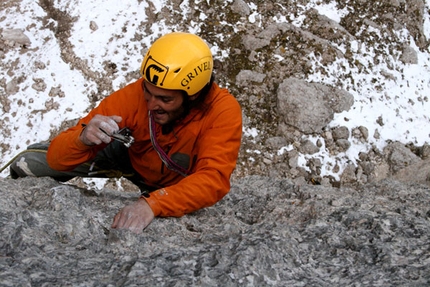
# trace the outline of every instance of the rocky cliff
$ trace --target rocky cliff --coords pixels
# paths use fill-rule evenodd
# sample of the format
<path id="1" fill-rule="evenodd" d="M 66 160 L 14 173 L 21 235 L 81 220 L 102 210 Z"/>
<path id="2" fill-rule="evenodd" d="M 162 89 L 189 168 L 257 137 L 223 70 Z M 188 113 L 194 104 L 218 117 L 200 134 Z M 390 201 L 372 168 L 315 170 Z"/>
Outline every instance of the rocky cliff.
<path id="1" fill-rule="evenodd" d="M 245 134 L 230 193 L 216 205 L 180 218 L 157 218 L 141 235 L 110 229 L 112 218 L 121 207 L 138 196 L 131 184 L 123 192 L 112 182 L 100 191 L 78 183 L 63 184 L 48 178 L 0 179 L 0 286 L 363 286 L 428 286 L 430 282 L 430 149 L 427 142 L 399 141 L 383 137 L 383 131 L 388 129 L 389 114 L 380 114 L 366 122 L 368 115 L 358 113 L 362 121 L 346 117 L 333 126 L 332 120 L 341 113 L 365 107 L 359 103 L 395 103 L 401 99 L 385 91 L 390 84 L 400 89 L 409 89 L 404 73 L 406 65 L 419 65 L 419 53 L 428 53 L 429 37 L 424 29 L 429 14 L 427 2 L 421 0 L 345 1 L 321 1 L 317 3 L 339 10 L 339 19 L 333 20 L 309 6 L 310 1 L 163 1 L 136 1 L 118 10 L 117 16 L 107 19 L 95 13 L 82 30 L 95 34 L 107 23 L 112 31 L 121 23 L 120 32 L 111 32 L 109 42 L 89 53 L 89 41 L 74 34 L 86 11 L 80 10 L 82 1 L 28 1 L 15 0 L 0 2 L 0 65 L 4 78 L 0 78 L 1 133 L 3 140 L 0 144 L 4 164 L 14 153 L 36 140 L 48 140 L 75 122 L 71 117 L 78 107 L 64 104 L 70 98 L 89 104 L 82 111 L 90 109 L 115 88 L 139 77 L 137 67 L 150 42 L 166 30 L 195 30 L 219 51 L 215 53 L 217 82 L 231 90 L 243 107 L 244 131 L 257 130 L 257 135 Z M 395 117 L 413 117 L 402 113 L 415 107 L 428 105 L 428 95 L 422 94 L 429 82 L 423 81 L 403 105 L 391 106 Z M 70 91 L 69 80 L 63 81 L 64 74 L 71 69 L 88 83 Z M 354 158 L 345 157 L 355 144 L 368 147 Z M 26 20 L 26 29 L 17 29 L 13 23 Z M 53 113 L 66 117 L 59 122 L 50 120 Z M 63 70 L 51 71 L 58 60 Z M 121 59 L 115 58 L 119 50 L 126 51 Z M 48 53 L 53 56 L 48 61 L 40 56 Z M 8 15 L 25 15 L 16 21 Z M 18 131 L 27 135 L 23 140 L 17 137 Z M 37 37 L 44 39 L 39 46 L 34 42 Z M 424 134 L 428 122 L 421 124 Z M 322 157 L 321 151 L 332 160 Z M 118 22 L 124 16 L 127 22 Z"/>
<path id="2" fill-rule="evenodd" d="M 0 181 L 0 286 L 363 286 L 427 286 L 430 282 L 430 192 L 427 186 L 390 180 L 364 185 L 356 189 L 327 187 L 320 185 L 296 185 L 287 179 L 281 180 L 254 176 L 235 181 L 229 194 L 215 206 L 178 218 L 156 218 L 141 235 L 109 228 L 113 217 L 124 204 L 136 198 L 138 194 L 106 189 L 98 193 L 73 186 L 60 184 L 48 178 L 10 180 L 4 179 Z"/>

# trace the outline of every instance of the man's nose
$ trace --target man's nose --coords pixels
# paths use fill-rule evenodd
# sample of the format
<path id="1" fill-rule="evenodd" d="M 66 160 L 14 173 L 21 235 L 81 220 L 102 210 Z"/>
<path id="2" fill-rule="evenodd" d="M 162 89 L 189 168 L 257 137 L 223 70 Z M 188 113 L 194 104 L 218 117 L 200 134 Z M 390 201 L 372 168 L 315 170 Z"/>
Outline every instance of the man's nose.
<path id="1" fill-rule="evenodd" d="M 148 110 L 155 110 L 160 107 L 158 105 L 158 100 L 154 97 L 150 96 L 152 97 L 147 98 L 147 104 Z"/>

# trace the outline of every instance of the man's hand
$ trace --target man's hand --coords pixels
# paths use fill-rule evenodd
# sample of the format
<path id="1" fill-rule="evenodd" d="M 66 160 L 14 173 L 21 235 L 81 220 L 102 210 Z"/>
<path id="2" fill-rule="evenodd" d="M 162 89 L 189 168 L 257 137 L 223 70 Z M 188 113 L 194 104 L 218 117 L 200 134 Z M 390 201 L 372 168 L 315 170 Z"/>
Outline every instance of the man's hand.
<path id="1" fill-rule="evenodd" d="M 123 229 L 128 229 L 135 233 L 142 233 L 143 229 L 147 227 L 151 223 L 154 218 L 154 214 L 148 203 L 143 199 L 139 199 L 139 200 L 130 205 L 126 206 L 118 213 L 116 215 L 111 226 L 112 228 Z"/>
<path id="2" fill-rule="evenodd" d="M 90 121 L 84 129 L 80 135 L 79 139 L 86 145 L 97 145 L 103 143 L 108 143 L 112 140 L 109 135 L 116 133 L 119 129 L 118 123 L 122 121 L 122 117 L 114 115 L 112 116 L 95 115 Z"/>

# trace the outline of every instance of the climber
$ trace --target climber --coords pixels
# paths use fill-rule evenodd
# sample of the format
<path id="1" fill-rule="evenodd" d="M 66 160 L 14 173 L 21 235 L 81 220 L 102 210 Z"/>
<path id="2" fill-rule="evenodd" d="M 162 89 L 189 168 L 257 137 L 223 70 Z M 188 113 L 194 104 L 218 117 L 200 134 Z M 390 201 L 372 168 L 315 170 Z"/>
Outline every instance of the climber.
<path id="1" fill-rule="evenodd" d="M 230 177 L 236 165 L 240 145 L 242 129 L 241 108 L 235 98 L 225 89 L 220 88 L 214 81 L 212 55 L 208 46 L 199 36 L 187 33 L 175 32 L 164 35 L 154 42 L 143 59 L 140 70 L 141 78 L 105 98 L 73 127 L 61 133 L 49 143 L 39 143 L 31 146 L 12 162 L 10 169 L 12 179 L 27 176 L 50 176 L 60 181 L 66 181 L 75 177 L 127 177 L 140 188 L 142 195 L 137 201 L 121 209 L 113 219 L 112 228 L 128 229 L 139 234 L 156 217 L 180 216 L 214 204 L 224 197 L 230 189 Z"/>

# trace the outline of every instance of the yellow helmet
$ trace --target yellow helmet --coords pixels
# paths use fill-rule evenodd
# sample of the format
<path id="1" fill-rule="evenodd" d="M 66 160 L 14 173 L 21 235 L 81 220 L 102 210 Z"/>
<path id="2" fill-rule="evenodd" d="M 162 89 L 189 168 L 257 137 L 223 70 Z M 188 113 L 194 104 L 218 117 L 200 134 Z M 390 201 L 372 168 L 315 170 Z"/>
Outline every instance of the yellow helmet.
<path id="1" fill-rule="evenodd" d="M 156 40 L 152 45 L 142 61 L 140 71 L 145 80 L 160 88 L 174 90 L 180 90 L 184 91 L 190 96 L 194 95 L 206 86 L 210 81 L 213 69 L 213 60 L 211 51 L 207 44 L 198 36 L 193 34 L 178 32 L 174 32 L 165 35 Z"/>

